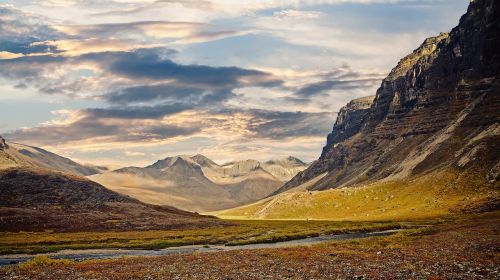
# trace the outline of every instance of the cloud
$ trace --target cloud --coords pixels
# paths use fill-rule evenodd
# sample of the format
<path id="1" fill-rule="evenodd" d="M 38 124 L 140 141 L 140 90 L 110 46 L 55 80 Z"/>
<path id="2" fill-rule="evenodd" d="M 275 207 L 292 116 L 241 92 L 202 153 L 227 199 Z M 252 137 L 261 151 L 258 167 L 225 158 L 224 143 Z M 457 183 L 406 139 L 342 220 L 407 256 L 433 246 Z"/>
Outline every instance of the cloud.
<path id="1" fill-rule="evenodd" d="M 157 139 L 166 139 L 181 136 L 189 135 L 199 131 L 202 128 L 193 125 L 187 126 L 165 123 L 161 121 L 161 117 L 180 110 L 167 106 L 149 107 L 121 109 L 114 108 L 104 109 L 89 109 L 73 112 L 72 120 L 65 122 L 57 122 L 31 128 L 24 128 L 4 135 L 12 141 L 21 141 L 38 145 L 47 146 L 53 146 L 64 145 L 70 143 L 85 143 L 97 139 L 102 142 L 106 143 L 121 142 L 151 141 Z M 147 120 L 143 118 L 151 119 L 156 117 L 156 121 Z M 75 118 L 75 114 L 79 116 Z"/>
<path id="2" fill-rule="evenodd" d="M 138 157 L 145 156 L 146 154 L 141 152 L 125 151 L 125 153 L 127 156 L 134 157 Z"/>
<path id="3" fill-rule="evenodd" d="M 230 89 L 214 90 L 206 89 L 198 87 L 182 86 L 178 86 L 174 83 L 168 84 L 148 85 L 140 85 L 128 87 L 103 95 L 106 100 L 111 103 L 125 104 L 134 103 L 165 101 L 173 103 L 179 102 L 196 105 L 208 105 L 227 100 L 236 96 Z"/>
<path id="4" fill-rule="evenodd" d="M 45 53 L 51 52 L 66 56 L 75 56 L 90 53 L 121 51 L 131 51 L 138 49 L 152 47 L 158 47 L 158 44 L 144 43 L 135 42 L 135 40 L 110 38 L 103 39 L 97 38 L 92 38 L 88 39 L 70 39 L 45 41 L 43 42 L 32 43 L 30 47 L 33 47 L 39 45 L 45 46 Z"/>
<path id="5" fill-rule="evenodd" d="M 292 102 L 294 98 L 301 99 L 327 95 L 329 91 L 344 91 L 369 89 L 379 84 L 382 79 L 384 78 L 385 74 L 381 73 L 358 71 L 353 70 L 347 63 L 343 63 L 343 64 L 330 70 L 330 71 L 318 73 L 310 77 L 309 82 L 303 85 L 295 92 L 295 96 L 290 99 Z"/>
<path id="6" fill-rule="evenodd" d="M 293 137 L 314 136 L 325 136 L 331 129 L 331 125 L 335 117 L 333 113 L 329 112 L 310 113 L 306 112 L 285 112 L 277 111 L 255 110 L 250 111 L 253 117 L 249 122 L 249 130 L 254 133 L 254 137 L 277 139 L 284 139 Z"/>
<path id="7" fill-rule="evenodd" d="M 105 16 L 121 16 L 140 13 L 159 9 L 167 7 L 174 5 L 179 5 L 189 9 L 212 10 L 214 7 L 211 1 L 205 0 L 156 0 L 148 3 L 131 8 L 127 9 L 123 9 L 110 11 L 94 14 L 94 16 L 102 17 Z"/>
<path id="8" fill-rule="evenodd" d="M 192 108 L 191 104 L 175 103 L 171 103 L 169 104 L 158 105 L 152 106 L 135 106 L 99 108 L 93 109 L 85 109 L 81 112 L 84 112 L 91 118 L 99 119 L 104 118 L 127 119 L 156 119 L 172 114 L 184 111 Z"/>
<path id="9" fill-rule="evenodd" d="M 23 54 L 17 53 L 13 53 L 5 51 L 0 51 L 0 59 L 10 59 L 19 57 L 23 56 Z"/>
<path id="10" fill-rule="evenodd" d="M 87 58 L 95 60 L 105 67 L 111 72 L 128 78 L 156 80 L 163 80 L 174 79 L 177 83 L 190 85 L 205 86 L 209 86 L 215 88 L 219 88 L 245 86 L 274 86 L 278 85 L 282 82 L 269 74 L 261 71 L 245 69 L 237 67 L 216 67 L 201 65 L 182 65 L 176 63 L 163 54 L 166 49 L 159 48 L 155 49 L 140 49 L 132 52 L 109 53 L 101 55 L 88 55 Z"/>
<path id="11" fill-rule="evenodd" d="M 52 94 L 57 93 L 72 95 L 81 95 L 100 96 L 109 101 L 122 103 L 126 102 L 151 101 L 157 99 L 168 99 L 175 96 L 197 97 L 193 99 L 200 101 L 222 101 L 232 96 L 232 90 L 245 86 L 272 87 L 281 85 L 282 81 L 268 73 L 260 71 L 235 67 L 216 67 L 201 65 L 181 65 L 168 58 L 176 52 L 165 48 L 148 48 L 129 51 L 101 52 L 84 54 L 70 57 L 49 55 L 35 56 L 29 56 L 0 60 L 0 76 L 16 79 L 21 83 L 34 86 L 43 92 Z M 147 83 L 153 85 L 143 85 Z"/>
<path id="12" fill-rule="evenodd" d="M 165 106 L 86 109 L 82 110 L 58 112 L 60 120 L 53 121 L 37 127 L 21 129 L 5 134 L 6 138 L 12 141 L 20 141 L 34 145 L 49 146 L 62 146 L 92 143 L 101 143 L 104 149 L 109 144 L 109 149 L 113 149 L 112 143 L 128 143 L 132 142 L 149 143 L 153 141 L 163 141 L 179 137 L 191 137 L 209 135 L 223 141 L 231 139 L 235 141 L 243 141 L 257 138 L 282 140 L 287 138 L 302 137 L 315 137 L 327 135 L 334 118 L 334 114 L 327 112 L 316 113 L 298 112 L 283 112 L 279 111 L 230 109 L 192 110 L 167 105 Z"/>
<path id="13" fill-rule="evenodd" d="M 36 15 L 26 13 L 9 5 L 0 4 L 0 51 L 2 51 L 19 54 L 24 54 L 50 52 L 54 51 L 50 47 L 39 44 L 34 44 L 32 43 L 53 39 L 60 38 L 62 34 L 50 27 L 46 18 Z"/>
<path id="14" fill-rule="evenodd" d="M 296 93 L 298 96 L 305 97 L 310 97 L 322 94 L 328 91 L 333 90 L 345 90 L 356 89 L 371 88 L 375 83 L 379 83 L 381 79 L 361 79 L 357 80 L 339 80 L 323 81 L 309 84 L 299 89 Z"/>
<path id="15" fill-rule="evenodd" d="M 284 10 L 273 12 L 273 16 L 280 19 L 285 19 L 289 18 L 296 19 L 310 19 L 317 18 L 324 15 L 323 13 L 315 11 L 305 11 L 289 9 Z"/>
<path id="16" fill-rule="evenodd" d="M 187 36 L 199 29 L 207 26 L 206 24 L 193 22 L 180 22 L 158 21 L 141 21 L 139 22 L 111 23 L 79 25 L 63 25 L 55 26 L 56 29 L 66 34 L 83 37 L 84 38 L 97 38 L 122 37 L 144 35 L 155 38 L 178 38 Z"/>
<path id="17" fill-rule="evenodd" d="M 131 22 L 109 23 L 96 24 L 74 25 L 55 25 L 54 28 L 60 32 L 70 36 L 82 39 L 92 39 L 109 40 L 109 38 L 127 40 L 132 42 L 136 41 L 135 44 L 147 42 L 152 43 L 166 42 L 180 44 L 208 42 L 225 38 L 244 35 L 254 31 L 248 30 L 234 30 L 222 29 L 218 26 L 199 22 L 179 21 L 135 21 Z"/>

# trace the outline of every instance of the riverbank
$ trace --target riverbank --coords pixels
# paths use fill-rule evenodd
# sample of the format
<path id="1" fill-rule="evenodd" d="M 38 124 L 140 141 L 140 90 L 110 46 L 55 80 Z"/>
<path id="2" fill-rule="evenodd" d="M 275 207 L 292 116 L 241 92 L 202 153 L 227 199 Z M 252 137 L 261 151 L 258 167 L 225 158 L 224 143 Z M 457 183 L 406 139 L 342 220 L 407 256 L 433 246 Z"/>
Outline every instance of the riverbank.
<path id="1" fill-rule="evenodd" d="M 115 259 L 125 257 L 146 257 L 171 255 L 230 251 L 237 250 L 267 249 L 272 248 L 282 248 L 298 246 L 307 246 L 324 243 L 330 241 L 353 240 L 378 236 L 386 236 L 394 234 L 402 230 L 386 230 L 384 231 L 337 234 L 325 235 L 271 243 L 263 243 L 240 245 L 193 245 L 174 247 L 156 250 L 97 249 L 77 250 L 64 250 L 53 253 L 31 255 L 27 254 L 0 255 L 0 266 L 30 262 L 46 258 L 54 260 L 63 260 L 78 261 L 104 259 Z"/>
<path id="2" fill-rule="evenodd" d="M 95 260 L 79 262 L 36 262 L 26 265 L 14 265 L 7 268 L 0 268 L 0 279 L 338 279 L 500 279 L 500 212 L 469 215 L 427 228 L 406 230 L 390 236 L 369 238 L 346 241 L 333 241 L 309 246 L 216 252 L 184 254 L 155 257 L 134 257 L 109 260 Z"/>
<path id="3" fill-rule="evenodd" d="M 233 226 L 216 227 L 193 230 L 132 231 L 112 232 L 36 232 L 0 233 L 0 255 L 11 254 L 26 254 L 47 253 L 70 249 L 74 250 L 97 249 L 139 249 L 152 250 L 191 245 L 238 245 L 279 242 L 325 235 L 379 231 L 393 229 L 410 228 L 420 223 L 410 222 L 347 222 L 325 221 L 288 221 L 249 220 L 245 221 L 232 221 Z M 434 223 L 440 221 L 426 221 L 426 223 Z"/>

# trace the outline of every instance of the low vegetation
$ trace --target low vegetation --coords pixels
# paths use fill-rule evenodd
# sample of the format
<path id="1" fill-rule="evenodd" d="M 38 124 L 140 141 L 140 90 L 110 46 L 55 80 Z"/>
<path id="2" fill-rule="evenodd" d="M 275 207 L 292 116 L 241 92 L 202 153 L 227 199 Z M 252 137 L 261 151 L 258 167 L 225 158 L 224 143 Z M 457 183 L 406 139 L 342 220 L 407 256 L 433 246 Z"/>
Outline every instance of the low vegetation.
<path id="1" fill-rule="evenodd" d="M 330 242 L 317 245 L 274 249 L 241 250 L 211 253 L 202 253 L 153 257 L 138 257 L 107 260 L 97 260 L 60 264 L 45 260 L 51 264 L 49 268 L 34 261 L 32 265 L 16 265 L 0 269 L 0 278 L 5 279 L 235 279 L 467 279 L 499 279 L 500 256 L 498 234 L 500 230 L 500 212 L 458 216 L 444 223 L 423 229 L 410 229 L 391 236 L 381 237 L 374 237 L 358 240 Z"/>
<path id="2" fill-rule="evenodd" d="M 28 269 L 38 267 L 43 267 L 61 265 L 66 265 L 74 263 L 75 262 L 70 260 L 64 259 L 53 259 L 49 257 L 45 256 L 37 256 L 32 259 L 31 259 L 24 263 L 19 264 L 19 268 L 24 269 Z"/>
<path id="3" fill-rule="evenodd" d="M 343 222 L 321 221 L 268 221 L 264 220 L 258 221 L 246 220 L 244 221 L 233 221 L 235 225 L 226 227 L 216 227 L 193 230 L 166 230 L 111 232 L 78 232 L 74 233 L 36 232 L 1 233 L 0 238 L 0 254 L 23 253 L 34 253 L 53 252 L 64 249 L 89 249 L 112 248 L 143 249 L 157 249 L 184 245 L 215 244 L 233 245 L 272 242 L 282 241 L 326 234 L 353 232 L 363 232 L 398 228 L 411 227 L 413 223 L 385 222 Z"/>

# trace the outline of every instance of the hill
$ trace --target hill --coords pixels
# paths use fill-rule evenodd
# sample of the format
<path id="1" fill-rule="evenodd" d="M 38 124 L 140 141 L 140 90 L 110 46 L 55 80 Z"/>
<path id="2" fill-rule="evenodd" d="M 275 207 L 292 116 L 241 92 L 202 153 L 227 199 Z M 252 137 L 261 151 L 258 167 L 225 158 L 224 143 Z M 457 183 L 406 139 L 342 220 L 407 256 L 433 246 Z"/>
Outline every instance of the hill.
<path id="1" fill-rule="evenodd" d="M 199 228 L 226 224 L 216 219 L 176 209 L 172 207 L 147 204 L 107 189 L 101 185 L 76 174 L 91 171 L 72 161 L 38 148 L 18 144 L 6 143 L 0 136 L 0 231 L 42 231 L 46 230 L 65 231 L 113 231 L 158 229 Z"/>
<path id="2" fill-rule="evenodd" d="M 63 172 L 75 175 L 86 176 L 97 174 L 108 170 L 104 167 L 87 166 L 75 162 L 71 160 L 40 148 L 16 143 L 7 142 L 0 136 L 0 168 L 17 167 L 40 167 Z"/>
<path id="3" fill-rule="evenodd" d="M 196 228 L 224 224 L 215 219 L 179 210 L 172 207 L 149 205 L 132 198 L 111 191 L 96 183 L 81 177 L 57 172 L 52 172 L 42 169 L 9 168 L 0 171 L 0 231 L 42 231 L 46 230 L 65 231 L 84 231 L 137 230 L 187 228 Z"/>

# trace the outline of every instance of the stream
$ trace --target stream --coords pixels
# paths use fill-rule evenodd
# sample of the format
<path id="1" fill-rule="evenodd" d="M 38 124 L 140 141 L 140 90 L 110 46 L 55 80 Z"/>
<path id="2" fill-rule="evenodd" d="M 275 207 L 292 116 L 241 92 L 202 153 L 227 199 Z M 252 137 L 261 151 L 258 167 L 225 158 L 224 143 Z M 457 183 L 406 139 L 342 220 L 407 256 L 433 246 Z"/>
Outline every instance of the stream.
<path id="1" fill-rule="evenodd" d="M 176 254 L 190 254 L 196 252 L 214 252 L 236 250 L 241 250 L 290 247 L 297 246 L 304 246 L 317 244 L 329 241 L 333 241 L 357 239 L 378 236 L 387 236 L 395 233 L 401 230 L 396 229 L 394 230 L 389 230 L 373 232 L 340 234 L 325 235 L 272 243 L 262 243 L 232 246 L 220 245 L 190 245 L 153 250 L 127 249 L 94 249 L 72 250 L 62 250 L 54 253 L 32 254 L 20 254 L 0 255 L 0 266 L 15 264 L 25 262 L 37 256 L 43 255 L 55 259 L 66 259 L 79 261 L 83 260 L 98 259 L 109 259 L 125 257 L 162 256 Z"/>

